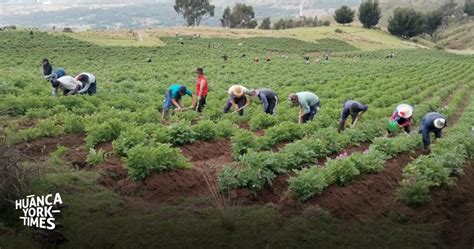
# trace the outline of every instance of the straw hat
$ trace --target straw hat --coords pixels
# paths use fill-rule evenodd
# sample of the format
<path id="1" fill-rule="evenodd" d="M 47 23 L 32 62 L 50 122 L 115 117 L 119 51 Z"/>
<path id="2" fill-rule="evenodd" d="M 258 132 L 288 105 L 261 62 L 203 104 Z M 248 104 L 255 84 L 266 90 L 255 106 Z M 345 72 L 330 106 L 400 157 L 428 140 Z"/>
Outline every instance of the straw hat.
<path id="1" fill-rule="evenodd" d="M 244 93 L 243 87 L 239 85 L 235 85 L 233 86 L 232 87 L 232 91 L 233 95 L 237 97 L 241 97 Z"/>
<path id="2" fill-rule="evenodd" d="M 398 106 L 397 110 L 399 115 L 403 118 L 409 118 L 411 117 L 413 112 L 413 108 L 409 105 L 405 104 L 402 104 Z"/>
<path id="3" fill-rule="evenodd" d="M 444 127 L 446 123 L 446 120 L 443 118 L 438 118 L 433 121 L 435 122 L 433 122 L 435 127 L 439 129 L 445 128 Z"/>

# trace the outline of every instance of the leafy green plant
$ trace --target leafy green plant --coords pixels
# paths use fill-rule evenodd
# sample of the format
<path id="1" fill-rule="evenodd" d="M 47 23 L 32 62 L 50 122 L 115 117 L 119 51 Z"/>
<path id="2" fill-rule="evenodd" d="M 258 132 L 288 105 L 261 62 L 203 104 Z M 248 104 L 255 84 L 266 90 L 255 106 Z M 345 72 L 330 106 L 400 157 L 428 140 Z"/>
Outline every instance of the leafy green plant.
<path id="1" fill-rule="evenodd" d="M 86 142 L 86 147 L 91 148 L 100 143 L 112 140 L 116 138 L 120 135 L 121 130 L 123 127 L 121 121 L 117 119 L 113 119 L 109 121 L 99 124 L 93 124 L 86 127 L 87 136 L 85 140 Z"/>
<path id="2" fill-rule="evenodd" d="M 138 145 L 132 148 L 128 152 L 128 156 L 125 160 L 125 164 L 129 171 L 129 176 L 136 180 L 143 180 L 153 172 L 160 172 L 173 169 L 188 168 L 189 166 L 185 157 L 181 153 L 180 149 L 173 148 L 168 144 L 158 144 L 153 147 L 148 147 L 144 145 Z"/>
<path id="3" fill-rule="evenodd" d="M 103 162 L 105 159 L 106 155 L 104 151 L 102 149 L 96 150 L 94 148 L 90 148 L 89 151 L 89 152 L 86 158 L 86 162 L 92 165 L 96 165 Z"/>
<path id="4" fill-rule="evenodd" d="M 345 185 L 353 180 L 356 176 L 360 175 L 360 171 L 358 170 L 354 161 L 349 157 L 345 158 L 336 160 L 332 159 L 328 159 L 324 167 L 325 172 L 326 170 L 328 183 L 334 182 L 341 185 Z"/>
<path id="5" fill-rule="evenodd" d="M 198 140 L 209 141 L 216 138 L 217 136 L 217 132 L 215 126 L 213 122 L 209 120 L 205 120 L 200 122 L 192 127 L 192 131 L 193 130 L 195 134 L 195 138 Z"/>
<path id="6" fill-rule="evenodd" d="M 78 134 L 84 132 L 85 128 L 85 126 L 83 121 L 81 117 L 77 115 L 65 115 L 63 118 L 63 122 L 64 132 L 67 133 L 73 133 Z"/>
<path id="7" fill-rule="evenodd" d="M 292 177 L 288 180 L 290 189 L 296 194 L 299 199 L 305 200 L 317 194 L 319 194 L 329 185 L 325 171 L 320 168 L 311 168 L 307 169 L 304 169 L 296 174 L 299 177 Z"/>
<path id="8" fill-rule="evenodd" d="M 248 152 L 249 150 L 258 148 L 257 147 L 257 143 L 255 139 L 253 134 L 251 132 L 243 130 L 238 130 L 240 131 L 235 132 L 234 136 L 231 137 L 232 145 L 232 152 L 234 159 L 237 159 L 242 155 Z"/>
<path id="9" fill-rule="evenodd" d="M 138 127 L 132 127 L 134 128 L 129 128 L 122 132 L 119 137 L 115 140 L 113 142 L 113 148 L 118 155 L 125 156 L 127 155 L 128 150 L 137 145 L 146 143 L 146 135 L 144 131 L 140 128 Z"/>
<path id="10" fill-rule="evenodd" d="M 184 124 L 179 124 L 171 127 L 170 129 L 169 136 L 170 134 L 172 144 L 176 146 L 187 144 L 194 142 L 195 140 L 196 133 L 188 126 Z"/>
<path id="11" fill-rule="evenodd" d="M 354 153 L 350 156 L 351 160 L 355 163 L 355 167 L 362 173 L 373 173 L 378 172 L 384 169 L 385 160 L 387 159 L 387 156 L 382 152 L 375 150 L 367 150 L 366 152 L 362 153 L 358 152 Z"/>
<path id="12" fill-rule="evenodd" d="M 249 124 L 252 131 L 255 131 L 268 128 L 274 126 L 277 122 L 275 116 L 269 115 L 265 113 L 258 113 L 251 118 Z"/>
<path id="13" fill-rule="evenodd" d="M 60 146 L 57 147 L 56 150 L 50 153 L 50 157 L 59 158 L 60 158 L 64 156 L 69 152 L 69 148 L 60 145 Z"/>

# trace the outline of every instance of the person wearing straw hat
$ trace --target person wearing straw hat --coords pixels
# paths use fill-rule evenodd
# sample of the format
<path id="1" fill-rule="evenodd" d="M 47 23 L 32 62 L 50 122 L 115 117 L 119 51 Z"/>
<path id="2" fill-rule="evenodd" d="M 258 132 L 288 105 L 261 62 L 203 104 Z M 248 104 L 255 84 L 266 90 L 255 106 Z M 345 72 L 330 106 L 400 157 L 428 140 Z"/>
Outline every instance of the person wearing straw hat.
<path id="1" fill-rule="evenodd" d="M 277 94 L 273 91 L 269 89 L 261 88 L 262 89 L 257 89 L 249 92 L 252 97 L 259 97 L 257 98 L 261 101 L 262 107 L 264 112 L 271 115 L 276 115 L 276 111 L 275 110 L 278 103 L 278 98 Z"/>
<path id="2" fill-rule="evenodd" d="M 290 93 L 288 99 L 291 105 L 299 105 L 299 118 L 298 116 L 299 123 L 305 123 L 310 120 L 313 120 L 320 108 L 320 102 L 319 98 L 316 94 L 309 92 L 300 92 L 296 93 Z"/>
<path id="3" fill-rule="evenodd" d="M 441 138 L 442 133 L 442 129 L 446 127 L 447 121 L 446 117 L 443 115 L 437 112 L 430 112 L 425 115 L 422 119 L 421 123 L 420 124 L 419 133 L 422 134 L 422 138 L 425 151 L 426 150 L 428 150 L 431 143 L 430 132 L 434 133 L 436 139 Z"/>
<path id="4" fill-rule="evenodd" d="M 248 89 L 241 85 L 234 85 L 229 88 L 228 93 L 228 100 L 224 108 L 224 113 L 228 113 L 231 107 L 233 107 L 235 111 L 233 112 L 239 112 L 239 116 L 243 116 L 244 112 L 244 108 L 245 108 L 251 104 L 251 100 L 246 96 L 251 92 Z"/>
<path id="5" fill-rule="evenodd" d="M 346 121 L 350 114 L 351 118 L 352 116 L 351 128 L 355 126 L 357 122 L 363 114 L 364 112 L 368 110 L 368 106 L 364 105 L 359 102 L 352 100 L 347 100 L 343 105 L 342 118 L 341 116 L 340 125 L 338 131 L 340 132 L 344 130 Z"/>
<path id="6" fill-rule="evenodd" d="M 410 133 L 411 129 L 410 128 L 413 116 L 413 107 L 407 104 L 399 104 L 393 113 L 389 120 L 391 123 L 395 123 L 397 124 L 399 128 L 403 128 L 406 133 Z M 393 132 L 394 131 L 389 129 L 389 133 Z"/>
<path id="7" fill-rule="evenodd" d="M 190 108 L 194 108 L 196 103 L 196 101 L 195 97 L 189 89 L 188 89 L 183 85 L 178 84 L 174 84 L 169 87 L 165 93 L 165 98 L 163 106 L 162 119 L 164 120 L 166 117 L 167 112 L 168 114 L 168 110 L 174 107 L 179 111 L 186 109 L 182 101 L 182 96 L 187 95 L 191 97 L 192 97 L 192 103 Z"/>
<path id="8" fill-rule="evenodd" d="M 196 71 L 197 76 L 196 85 L 196 95 L 198 100 L 197 103 L 197 112 L 202 112 L 202 110 L 206 104 L 206 100 L 208 92 L 208 80 L 206 76 L 204 75 L 203 68 L 197 68 Z"/>

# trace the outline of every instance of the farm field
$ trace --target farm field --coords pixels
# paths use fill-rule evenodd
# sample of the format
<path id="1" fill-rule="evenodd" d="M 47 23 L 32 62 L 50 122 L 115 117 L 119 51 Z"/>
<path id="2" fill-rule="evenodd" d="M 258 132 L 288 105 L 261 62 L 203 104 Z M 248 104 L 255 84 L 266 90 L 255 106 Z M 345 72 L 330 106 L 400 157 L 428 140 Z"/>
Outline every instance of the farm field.
<path id="1" fill-rule="evenodd" d="M 69 241 L 58 244 L 55 235 L 36 236 L 33 230 L 18 225 L 18 217 L 9 205 L 0 205 L 0 248 L 32 248 L 41 246 L 57 248 L 342 248 L 471 248 L 474 244 L 474 132 L 474 57 L 405 46 L 389 36 L 372 47 L 366 42 L 358 44 L 356 35 L 343 39 L 331 36 L 310 36 L 309 31 L 294 29 L 298 39 L 256 34 L 243 38 L 213 35 L 200 38 L 159 33 L 159 41 L 152 31 L 147 31 L 154 41 L 143 46 L 118 41 L 114 46 L 104 46 L 104 37 L 94 37 L 92 33 L 66 36 L 41 32 L 0 32 L 0 134 L 5 144 L 1 149 L 5 165 L 20 163 L 21 172 L 5 183 L 11 189 L 2 190 L 2 198 L 31 193 L 42 194 L 60 192 L 67 206 L 58 220 L 63 227 L 60 233 Z M 438 110 L 448 117 L 448 125 L 441 139 L 434 143 L 430 152 L 424 151 L 415 124 L 410 135 L 400 133 L 393 137 L 385 137 L 386 120 L 400 102 L 413 105 L 416 125 L 425 113 Z M 202 114 L 188 111 L 173 115 L 165 122 L 160 118 L 165 89 L 177 82 L 194 90 L 195 67 L 203 67 L 209 80 L 208 102 Z M 86 71 L 95 74 L 98 84 L 98 95 L 50 97 L 50 83 L 42 79 L 40 61 L 48 57 L 54 66 L 63 67 L 71 76 Z M 228 87 L 234 84 L 241 84 L 250 88 L 266 87 L 275 90 L 281 98 L 275 117 L 262 114 L 260 104 L 253 103 L 241 118 L 235 113 L 222 114 Z M 285 101 L 290 92 L 313 91 L 321 98 L 321 109 L 312 123 L 297 124 L 297 110 Z M 368 104 L 369 109 L 355 128 L 337 132 L 342 104 L 350 98 Z M 329 51 L 329 63 L 321 63 L 323 51 Z M 311 56 L 310 64 L 304 64 L 303 55 Z M 396 55 L 395 59 L 384 58 L 392 50 Z M 26 184 L 15 184 L 15 178 L 21 178 Z"/>

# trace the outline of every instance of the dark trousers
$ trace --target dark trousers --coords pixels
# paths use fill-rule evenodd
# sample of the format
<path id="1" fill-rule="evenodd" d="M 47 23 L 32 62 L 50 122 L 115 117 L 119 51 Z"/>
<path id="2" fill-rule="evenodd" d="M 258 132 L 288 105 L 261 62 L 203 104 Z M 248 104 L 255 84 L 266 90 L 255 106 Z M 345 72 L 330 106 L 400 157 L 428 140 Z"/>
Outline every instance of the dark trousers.
<path id="1" fill-rule="evenodd" d="M 306 123 L 308 121 L 313 120 L 314 116 L 315 117 L 320 106 L 320 104 L 319 102 L 313 106 L 310 106 L 310 112 L 304 115 L 303 115 L 302 119 L 302 123 Z"/>
<path id="2" fill-rule="evenodd" d="M 276 108 L 276 104 L 277 106 L 278 100 L 276 96 L 275 98 L 268 100 L 268 106 L 266 110 L 265 109 L 265 113 L 269 114 L 274 115 L 276 114 L 275 110 Z"/>
<path id="3" fill-rule="evenodd" d="M 422 138 L 423 144 L 425 149 L 427 149 L 431 143 L 430 131 L 431 132 L 432 132 L 436 135 L 435 136 L 436 139 L 441 138 L 442 132 L 442 130 L 440 129 L 436 129 L 429 131 L 430 130 L 420 130 L 421 135 L 422 133 Z"/>
<path id="4" fill-rule="evenodd" d="M 88 89 L 87 92 L 89 95 L 93 95 L 97 93 L 97 83 L 95 82 L 91 84 Z"/>
<path id="5" fill-rule="evenodd" d="M 239 98 L 234 98 L 233 100 L 238 106 L 238 108 L 244 107 L 246 103 L 246 99 L 245 97 L 241 97 Z M 228 113 L 229 111 L 232 106 L 232 104 L 230 100 L 228 100 L 228 101 L 224 108 L 224 113 Z M 242 108 L 239 112 L 239 115 L 243 117 L 244 111 Z"/>
<path id="6" fill-rule="evenodd" d="M 198 106 L 197 105 L 197 110 L 198 112 L 202 112 L 202 110 L 205 106 L 206 104 L 206 100 L 207 96 L 201 96 L 197 104 Z"/>

